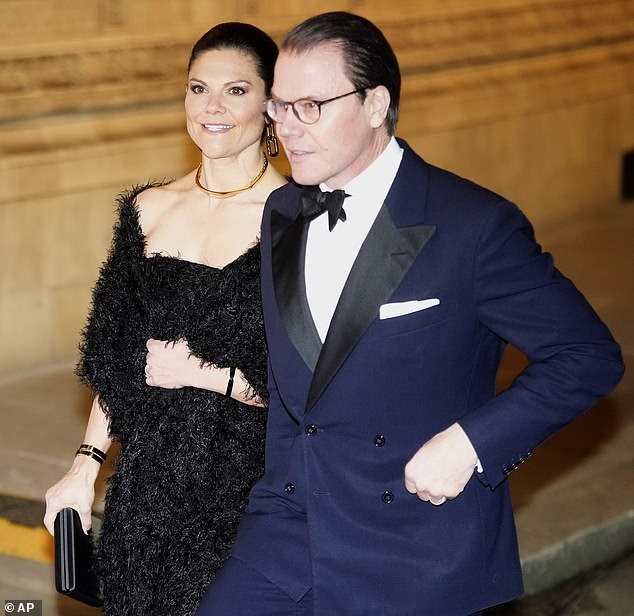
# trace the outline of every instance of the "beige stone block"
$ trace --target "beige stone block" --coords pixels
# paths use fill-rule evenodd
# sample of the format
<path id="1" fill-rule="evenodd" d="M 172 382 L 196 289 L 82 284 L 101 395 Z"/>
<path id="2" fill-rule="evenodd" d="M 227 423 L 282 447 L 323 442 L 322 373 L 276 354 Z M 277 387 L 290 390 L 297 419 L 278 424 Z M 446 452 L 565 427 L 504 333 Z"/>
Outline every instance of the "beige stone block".
<path id="1" fill-rule="evenodd" d="M 49 0 L 2 0 L 2 19 L 0 19 L 0 39 L 5 44 L 13 42 L 19 44 L 38 42 L 44 39 L 61 39 L 69 37 L 87 37 L 98 33 L 99 25 L 100 5 L 104 3 L 99 0 L 57 0 L 53 3 Z"/>
<path id="2" fill-rule="evenodd" d="M 77 115 L 57 115 L 44 118 L 38 116 L 26 118 L 20 121 L 8 122 L 3 127 L 0 145 L 0 155 L 8 157 L 93 146 L 100 144 L 124 142 L 136 138 L 155 138 L 172 134 L 180 135 L 185 133 L 183 97 L 183 83 L 181 78 L 179 86 L 178 100 L 157 102 L 154 106 L 132 109 L 118 109 L 114 111 L 99 111 Z"/>
<path id="3" fill-rule="evenodd" d="M 115 216 L 114 198 L 111 190 L 107 188 L 99 190 L 58 196 L 47 200 L 46 205 L 48 221 L 43 234 L 46 259 L 42 266 L 46 283 L 51 288 L 62 287 L 92 280 L 96 277 L 99 265 L 105 258 L 107 249 L 110 243 Z"/>
<path id="4" fill-rule="evenodd" d="M 10 372 L 49 361 L 51 347 L 49 335 L 51 321 L 50 296 L 46 288 L 4 293 L 0 296 L 0 339 L 2 343 L 0 347 L 0 371 Z"/>
<path id="5" fill-rule="evenodd" d="M 335 0 L 279 0 L 274 3 L 259 2 L 256 0 L 246 0 L 240 3 L 243 13 L 247 17 L 259 17 L 271 19 L 276 18 L 286 20 L 290 18 L 296 20 L 291 24 L 293 26 L 309 16 L 324 12 L 336 10 L 346 10 L 346 7 L 342 7 L 342 4 L 347 5 L 348 10 L 356 2 L 343 2 Z M 363 7 L 358 6 L 357 8 L 363 9 Z"/>
<path id="6" fill-rule="evenodd" d="M 43 271 L 42 266 L 46 256 L 42 240 L 44 228 L 44 217 L 42 209 L 38 203 L 29 203 L 15 202 L 0 205 L 0 295 L 4 295 L 27 289 L 37 288 L 44 283 Z"/>
<path id="7" fill-rule="evenodd" d="M 51 359 L 77 357 L 77 350 L 81 332 L 84 326 L 89 310 L 91 299 L 91 286 L 76 284 L 78 285 L 55 287 L 51 292 L 51 328 L 49 332 L 51 349 Z"/>
<path id="8" fill-rule="evenodd" d="M 415 138 L 410 142 L 428 161 L 451 170 L 491 189 L 516 202 L 536 224 L 551 224 L 590 210 L 604 204 L 618 202 L 620 156 L 611 144 L 615 138 L 611 135 L 619 127 L 612 124 L 611 119 L 620 107 L 617 101 L 608 101 L 601 103 L 595 102 L 513 118 L 503 118 L 495 122 Z"/>
<path id="9" fill-rule="evenodd" d="M 186 132 L 183 119 L 183 129 L 177 133 L 167 135 L 149 136 L 125 144 L 117 154 L 122 154 L 122 158 L 117 160 L 117 164 L 121 171 L 117 176 L 126 180 L 121 183 L 121 187 L 152 181 L 170 181 L 187 173 L 196 167 L 200 161 L 200 152 L 193 144 Z"/>
<path id="10" fill-rule="evenodd" d="M 612 130 L 609 131 L 609 137 L 611 141 L 611 146 L 619 152 L 623 152 L 634 149 L 634 123 L 633 119 L 634 99 L 634 88 L 620 97 L 614 103 L 614 110 L 610 120 Z"/>
<path id="11" fill-rule="evenodd" d="M 5 173 L 6 191 L 4 199 L 26 199 L 89 190 L 104 186 L 116 186 L 114 196 L 120 187 L 132 185 L 152 179 L 174 178 L 194 166 L 194 149 L 184 130 L 176 134 L 160 134 L 155 137 L 145 136 L 133 139 L 117 140 L 109 143 L 81 144 L 47 152 L 10 156 L 5 163 Z"/>
<path id="12" fill-rule="evenodd" d="M 126 2 L 119 0 L 110 0 L 105 2 L 102 17 L 102 23 L 107 30 L 123 30 L 127 32 L 140 32 L 145 34 L 149 31 L 160 32 L 169 32 L 180 26 L 182 28 L 190 23 L 192 12 L 192 2 L 179 0 L 164 0 L 157 6 L 156 0 L 136 0 L 132 2 Z M 212 5 L 216 3 L 208 3 Z"/>

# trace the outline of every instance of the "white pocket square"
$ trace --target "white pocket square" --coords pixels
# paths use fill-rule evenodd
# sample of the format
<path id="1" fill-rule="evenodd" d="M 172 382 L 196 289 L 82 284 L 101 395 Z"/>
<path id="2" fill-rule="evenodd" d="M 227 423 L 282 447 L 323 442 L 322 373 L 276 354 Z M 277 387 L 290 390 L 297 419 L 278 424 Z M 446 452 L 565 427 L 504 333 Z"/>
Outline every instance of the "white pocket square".
<path id="1" fill-rule="evenodd" d="M 439 305 L 441 301 L 437 298 L 431 298 L 429 299 L 408 301 L 383 304 L 380 308 L 380 312 L 379 316 L 381 320 L 388 319 L 409 314 L 420 311 Z"/>

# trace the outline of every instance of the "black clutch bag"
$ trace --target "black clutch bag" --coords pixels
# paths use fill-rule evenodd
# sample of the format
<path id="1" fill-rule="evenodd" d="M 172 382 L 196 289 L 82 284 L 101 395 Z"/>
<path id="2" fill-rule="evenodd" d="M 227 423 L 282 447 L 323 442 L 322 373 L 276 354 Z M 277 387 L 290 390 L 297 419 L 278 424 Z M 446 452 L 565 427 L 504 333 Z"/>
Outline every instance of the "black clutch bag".
<path id="1" fill-rule="evenodd" d="M 61 593 L 91 606 L 102 607 L 103 601 L 99 581 L 94 569 L 94 553 L 92 535 L 83 532 L 78 512 L 71 508 L 65 508 L 58 513 L 54 525 L 55 577 L 56 590 Z"/>

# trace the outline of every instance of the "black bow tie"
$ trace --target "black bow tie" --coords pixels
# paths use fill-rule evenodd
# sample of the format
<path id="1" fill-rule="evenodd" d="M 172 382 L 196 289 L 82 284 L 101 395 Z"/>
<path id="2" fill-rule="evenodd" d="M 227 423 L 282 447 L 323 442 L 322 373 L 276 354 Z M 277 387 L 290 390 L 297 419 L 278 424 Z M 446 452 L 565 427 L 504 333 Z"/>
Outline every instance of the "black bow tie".
<path id="1" fill-rule="evenodd" d="M 302 214 L 305 218 L 311 220 L 326 211 L 328 212 L 328 221 L 329 229 L 331 232 L 339 220 L 346 221 L 346 214 L 343 208 L 343 203 L 346 197 L 351 196 L 340 189 L 329 192 L 324 192 L 317 186 L 312 186 L 303 189 L 301 194 Z"/>

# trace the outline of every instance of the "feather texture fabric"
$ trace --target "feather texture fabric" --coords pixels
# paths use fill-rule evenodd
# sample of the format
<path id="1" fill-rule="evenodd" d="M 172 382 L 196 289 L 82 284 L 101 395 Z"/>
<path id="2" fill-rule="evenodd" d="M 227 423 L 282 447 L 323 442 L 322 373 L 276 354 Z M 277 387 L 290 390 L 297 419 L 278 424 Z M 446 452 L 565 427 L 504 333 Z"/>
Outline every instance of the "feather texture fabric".
<path id="1" fill-rule="evenodd" d="M 114 475 L 109 479 L 98 563 L 104 586 L 106 616 L 185 616 L 193 613 L 207 586 L 229 553 L 250 488 L 263 471 L 266 410 L 242 404 L 218 394 L 189 387 L 172 390 L 146 386 L 144 374 L 146 339 L 185 340 L 202 363 L 212 363 L 222 367 L 238 366 L 259 396 L 266 400 L 266 350 L 259 292 L 259 248 L 257 244 L 222 270 L 179 259 L 175 256 L 145 255 L 145 240 L 140 227 L 135 198 L 145 185 L 120 195 L 118 220 L 111 249 L 94 289 L 92 309 L 82 336 L 78 376 L 98 394 L 110 421 L 111 435 L 121 443 Z"/>

